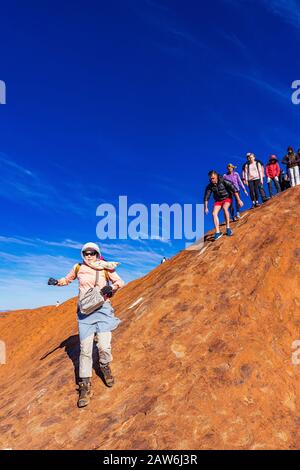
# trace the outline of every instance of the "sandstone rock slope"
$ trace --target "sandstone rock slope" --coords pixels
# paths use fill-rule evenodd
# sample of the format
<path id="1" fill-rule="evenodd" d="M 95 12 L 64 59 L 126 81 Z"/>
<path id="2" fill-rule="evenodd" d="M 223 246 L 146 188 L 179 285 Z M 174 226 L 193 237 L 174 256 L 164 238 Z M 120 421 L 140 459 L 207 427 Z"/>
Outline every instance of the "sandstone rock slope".
<path id="1" fill-rule="evenodd" d="M 200 250 L 195 246 L 180 253 L 142 278 L 132 282 L 117 294 L 113 302 L 116 313 L 123 321 L 113 338 L 115 386 L 111 389 L 106 388 L 95 371 L 93 379 L 94 396 L 89 407 L 78 410 L 75 379 L 79 349 L 75 311 L 76 299 L 71 299 L 59 307 L 45 307 L 30 311 L 9 312 L 0 319 L 0 339 L 6 342 L 7 363 L 0 366 L 1 388 L 0 411 L 0 448 L 25 449 L 293 449 L 300 447 L 299 425 L 300 366 L 292 362 L 292 343 L 300 337 L 300 300 L 299 279 L 300 243 L 299 216 L 300 188 L 293 188 L 276 197 L 261 208 L 248 212 L 234 228 L 234 235 L 206 245 Z"/>

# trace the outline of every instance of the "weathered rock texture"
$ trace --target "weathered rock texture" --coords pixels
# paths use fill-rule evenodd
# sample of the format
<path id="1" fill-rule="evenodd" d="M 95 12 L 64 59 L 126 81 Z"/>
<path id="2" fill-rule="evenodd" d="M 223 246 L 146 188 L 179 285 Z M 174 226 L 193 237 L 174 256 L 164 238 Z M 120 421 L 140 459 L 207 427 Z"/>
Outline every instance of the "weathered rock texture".
<path id="1" fill-rule="evenodd" d="M 117 314 L 124 322 L 114 333 L 113 348 L 114 356 L 113 369 L 117 383 L 112 389 L 107 389 L 95 372 L 93 380 L 94 395 L 89 407 L 78 410 L 74 368 L 77 369 L 79 348 L 75 311 L 76 298 L 58 307 L 45 307 L 30 311 L 9 312 L 0 319 L 0 338 L 7 343 L 7 365 L 1 365 L 0 448 L 29 449 L 292 449 L 300 448 L 300 365 L 292 365 L 292 343 L 300 337 L 300 300 L 299 279 L 300 243 L 299 216 L 300 188 L 294 188 L 273 199 L 261 208 L 251 211 L 235 226 L 233 238 L 224 237 L 215 243 L 207 243 L 204 250 L 185 250 L 144 277 L 131 283 L 116 295 L 113 303 Z"/>

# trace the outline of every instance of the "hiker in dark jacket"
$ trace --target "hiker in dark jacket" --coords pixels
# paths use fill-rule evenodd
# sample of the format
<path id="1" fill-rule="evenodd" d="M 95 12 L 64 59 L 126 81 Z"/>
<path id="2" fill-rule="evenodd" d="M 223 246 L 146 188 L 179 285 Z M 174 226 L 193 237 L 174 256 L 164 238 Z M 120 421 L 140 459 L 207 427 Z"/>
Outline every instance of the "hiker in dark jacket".
<path id="1" fill-rule="evenodd" d="M 287 155 L 283 158 L 282 163 L 286 165 L 287 171 L 288 172 L 291 186 L 293 187 L 300 184 L 299 168 L 299 164 L 300 160 L 299 155 L 295 153 L 292 147 L 288 147 L 287 151 L 288 151 Z"/>
<path id="2" fill-rule="evenodd" d="M 267 164 L 266 167 L 267 184 L 268 184 L 269 192 L 271 199 L 273 196 L 272 187 L 272 183 L 273 181 L 276 188 L 277 193 L 281 192 L 280 183 L 279 185 L 280 167 L 276 155 L 271 155 Z"/>
<path id="3" fill-rule="evenodd" d="M 216 232 L 215 230 L 214 239 L 216 240 L 224 234 L 220 232 L 219 223 L 219 219 L 218 215 L 221 209 L 223 209 L 226 223 L 226 236 L 232 236 L 232 231 L 230 228 L 230 219 L 229 208 L 232 203 L 233 194 L 235 196 L 239 207 L 243 207 L 243 202 L 241 200 L 237 191 L 232 183 L 226 180 L 220 175 L 216 171 L 212 170 L 208 174 L 210 181 L 205 190 L 204 200 L 205 210 L 205 214 L 207 215 L 209 211 L 208 206 L 208 202 L 211 195 L 212 194 L 215 202 L 213 212 L 213 218 Z"/>

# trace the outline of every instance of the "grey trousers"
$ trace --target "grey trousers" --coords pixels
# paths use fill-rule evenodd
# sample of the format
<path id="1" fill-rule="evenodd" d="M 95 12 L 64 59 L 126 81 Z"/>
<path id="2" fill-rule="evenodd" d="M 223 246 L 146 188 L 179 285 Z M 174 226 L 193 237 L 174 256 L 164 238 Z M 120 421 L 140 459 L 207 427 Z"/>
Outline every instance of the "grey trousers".
<path id="1" fill-rule="evenodd" d="M 79 375 L 80 378 L 88 378 L 92 377 L 92 356 L 93 350 L 94 332 L 80 341 Z M 112 332 L 96 332 L 97 347 L 99 352 L 99 357 L 100 365 L 105 365 L 111 362 L 113 358 L 111 351 L 111 346 Z"/>

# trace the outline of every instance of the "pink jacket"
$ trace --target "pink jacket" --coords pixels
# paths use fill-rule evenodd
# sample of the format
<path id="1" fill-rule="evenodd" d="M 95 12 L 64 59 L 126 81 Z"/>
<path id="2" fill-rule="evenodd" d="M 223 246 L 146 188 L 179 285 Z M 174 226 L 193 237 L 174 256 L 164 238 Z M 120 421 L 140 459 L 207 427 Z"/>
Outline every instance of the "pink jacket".
<path id="1" fill-rule="evenodd" d="M 90 288 L 95 286 L 96 276 L 96 270 L 83 263 L 78 271 L 77 277 L 79 282 L 79 295 L 81 295 L 88 291 Z M 103 270 L 99 270 L 99 280 L 98 285 L 100 289 L 106 285 L 107 283 L 105 272 L 106 272 L 114 290 L 122 287 L 126 284 L 115 271 L 110 271 L 101 269 Z M 72 269 L 65 277 L 59 280 L 59 285 L 61 286 L 70 284 L 76 277 L 75 269 L 77 265 L 76 263 Z"/>

